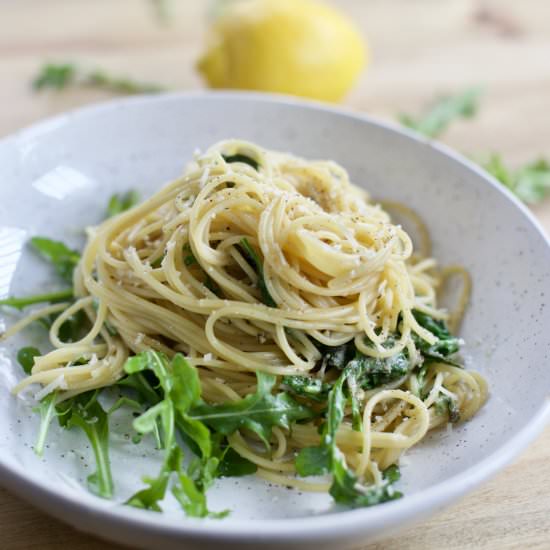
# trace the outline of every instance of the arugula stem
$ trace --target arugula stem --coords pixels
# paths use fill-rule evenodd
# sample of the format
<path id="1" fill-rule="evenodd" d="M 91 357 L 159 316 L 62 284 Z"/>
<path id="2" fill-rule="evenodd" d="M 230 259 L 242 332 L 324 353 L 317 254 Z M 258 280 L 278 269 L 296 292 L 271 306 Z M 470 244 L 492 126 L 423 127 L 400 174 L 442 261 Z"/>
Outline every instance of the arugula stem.
<path id="1" fill-rule="evenodd" d="M 53 393 L 45 397 L 42 402 L 40 407 L 41 419 L 39 434 L 34 450 L 38 456 L 42 456 L 49 428 L 54 417 L 57 416 L 56 407 L 57 392 L 53 392 Z"/>
<path id="2" fill-rule="evenodd" d="M 31 305 L 48 302 L 60 302 L 66 300 L 71 300 L 74 296 L 72 288 L 67 290 L 31 296 L 23 298 L 8 298 L 0 301 L 0 306 L 9 306 L 20 310 Z"/>
<path id="3" fill-rule="evenodd" d="M 97 486 L 99 495 L 105 498 L 111 498 L 113 494 L 113 483 L 107 446 L 108 442 L 103 440 L 95 427 L 91 427 L 87 432 L 95 457 L 97 470 L 95 476 L 97 480 Z"/>

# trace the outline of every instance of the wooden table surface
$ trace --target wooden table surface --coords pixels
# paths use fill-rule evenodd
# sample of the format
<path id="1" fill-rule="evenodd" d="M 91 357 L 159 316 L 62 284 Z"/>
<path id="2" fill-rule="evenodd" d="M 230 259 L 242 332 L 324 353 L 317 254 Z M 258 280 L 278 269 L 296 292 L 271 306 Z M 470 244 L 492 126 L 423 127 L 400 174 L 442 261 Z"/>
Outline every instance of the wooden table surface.
<path id="1" fill-rule="evenodd" d="M 400 111 L 415 112 L 437 93 L 457 91 L 471 85 L 484 85 L 485 93 L 481 111 L 474 120 L 455 123 L 443 140 L 465 153 L 483 154 L 498 150 L 514 166 L 543 154 L 550 159 L 550 4 L 549 0 L 341 0 L 333 2 L 352 15 L 370 42 L 373 61 L 346 102 L 350 107 L 392 119 Z M 201 48 L 209 2 L 175 0 L 175 17 L 170 25 L 159 25 L 147 0 L 0 0 L 0 137 L 54 113 L 110 97 L 105 93 L 87 90 L 72 90 L 57 94 L 33 94 L 28 83 L 43 61 L 73 60 L 184 90 L 203 86 L 193 67 Z M 364 546 L 364 550 L 385 549 L 550 548 L 550 426 L 519 460 L 473 494 L 425 522 L 381 544 Z M 0 546 L 4 549 L 84 549 L 117 548 L 53 520 L 7 492 L 0 490 Z M 534 210 L 550 232 L 550 200 Z"/>

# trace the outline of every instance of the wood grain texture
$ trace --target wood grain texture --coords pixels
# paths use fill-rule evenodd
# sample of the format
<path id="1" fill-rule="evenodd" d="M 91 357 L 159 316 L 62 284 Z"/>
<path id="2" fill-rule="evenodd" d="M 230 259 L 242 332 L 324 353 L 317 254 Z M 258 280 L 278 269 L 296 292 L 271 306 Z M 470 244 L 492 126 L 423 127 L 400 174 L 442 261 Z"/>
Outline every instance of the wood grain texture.
<path id="1" fill-rule="evenodd" d="M 472 121 L 455 123 L 444 140 L 466 154 L 481 155 L 498 150 L 513 166 L 541 155 L 550 156 L 550 1 L 541 0 L 337 0 L 333 1 L 353 17 L 369 42 L 373 60 L 346 101 L 349 107 L 393 119 L 398 111 L 416 112 L 437 93 L 451 92 L 472 85 L 482 84 L 486 92 L 480 114 Z M 153 19 L 150 5 L 143 0 L 0 0 L 0 137 L 47 116 L 95 101 L 109 98 L 108 94 L 87 90 L 72 90 L 57 94 L 34 94 L 28 85 L 41 63 L 47 60 L 77 60 L 92 67 L 99 66 L 143 80 L 162 83 L 174 89 L 195 89 L 202 86 L 193 65 L 201 50 L 209 2 L 175 0 L 176 16 L 171 26 L 161 26 Z M 424 523 L 381 543 L 365 546 L 361 550 L 479 549 L 550 548 L 550 427 L 517 462 L 470 496 Z M 52 549 L 92 550 L 118 547 L 79 533 L 0 489 L 0 546 L 4 549 Z M 550 231 L 550 201 L 534 210 L 546 229 Z"/>

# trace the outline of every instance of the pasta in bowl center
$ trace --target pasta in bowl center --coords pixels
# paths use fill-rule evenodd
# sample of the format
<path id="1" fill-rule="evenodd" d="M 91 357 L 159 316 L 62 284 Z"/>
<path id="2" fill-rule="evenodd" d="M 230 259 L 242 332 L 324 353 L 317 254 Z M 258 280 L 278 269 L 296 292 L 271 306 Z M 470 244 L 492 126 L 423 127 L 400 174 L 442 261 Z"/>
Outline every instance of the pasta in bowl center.
<path id="1" fill-rule="evenodd" d="M 140 204 L 120 212 L 87 231 L 87 245 L 70 270 L 73 289 L 54 303 L 35 311 L 1 335 L 4 340 L 34 321 L 47 319 L 52 351 L 27 353 L 28 376 L 14 388 L 16 394 L 37 383 L 43 422 L 37 447 L 43 448 L 49 423 L 56 417 L 63 426 L 83 429 L 93 445 L 97 471 L 88 479 L 91 491 L 109 499 L 114 493 L 109 461 L 109 414 L 120 407 L 134 408 L 136 438 L 151 433 L 164 453 L 162 466 L 126 504 L 157 511 L 169 488 L 189 516 L 223 517 L 227 511 L 209 511 L 205 494 L 217 477 L 254 473 L 273 483 L 314 491 L 329 492 L 336 503 L 352 507 L 370 506 L 398 498 L 399 456 L 437 427 L 470 419 L 487 400 L 487 384 L 482 376 L 463 367 L 460 357 L 461 340 L 455 335 L 468 300 L 469 274 L 457 265 L 441 269 L 431 255 L 427 231 L 417 249 L 405 230 L 391 220 L 392 208 L 419 220 L 405 205 L 372 203 L 368 193 L 351 183 L 344 168 L 329 160 L 310 161 L 241 141 L 222 141 L 195 157 L 182 176 Z M 438 298 L 447 278 L 456 276 L 462 283 L 462 293 L 450 311 L 440 307 Z M 65 340 L 62 329 L 77 317 L 81 320 L 77 336 Z M 101 395 L 115 387 L 118 399 L 108 409 Z"/>

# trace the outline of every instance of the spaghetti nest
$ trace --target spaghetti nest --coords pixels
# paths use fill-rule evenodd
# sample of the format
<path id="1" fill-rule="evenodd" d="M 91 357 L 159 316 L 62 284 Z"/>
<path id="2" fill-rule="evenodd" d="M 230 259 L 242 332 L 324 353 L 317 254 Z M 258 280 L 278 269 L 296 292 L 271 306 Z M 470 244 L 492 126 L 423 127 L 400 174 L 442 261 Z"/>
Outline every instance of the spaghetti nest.
<path id="1" fill-rule="evenodd" d="M 328 465 L 342 456 L 358 478 L 381 485 L 381 471 L 397 461 L 400 454 L 423 438 L 431 427 L 471 417 L 485 401 L 487 390 L 481 375 L 461 369 L 454 357 L 459 343 L 446 328 L 447 312 L 437 308 L 436 296 L 443 277 L 432 258 L 414 256 L 411 238 L 380 206 L 370 202 L 367 193 L 352 184 L 343 168 L 330 161 L 311 162 L 235 140 L 217 144 L 193 161 L 182 178 L 170 184 L 138 206 L 89 230 L 89 240 L 75 275 L 76 302 L 65 309 L 51 327 L 52 352 L 36 358 L 32 373 L 16 390 L 37 381 L 50 389 L 62 389 L 64 397 L 113 384 L 123 376 L 127 357 L 152 349 L 171 357 L 180 352 L 198 372 L 204 401 L 210 404 L 234 402 L 258 391 L 258 371 L 276 377 L 270 393 L 291 395 L 293 400 L 316 411 L 315 417 L 273 427 L 267 452 L 253 430 L 243 428 L 228 435 L 228 442 L 238 454 L 259 465 L 259 474 L 273 481 L 314 490 L 328 490 L 327 482 L 310 483 L 293 475 L 308 470 L 296 461 L 296 453 L 309 446 L 331 445 L 329 428 L 322 431 L 341 396 L 340 417 Z M 91 329 L 81 341 L 65 344 L 57 335 L 63 323 L 81 309 L 90 319 Z"/>

